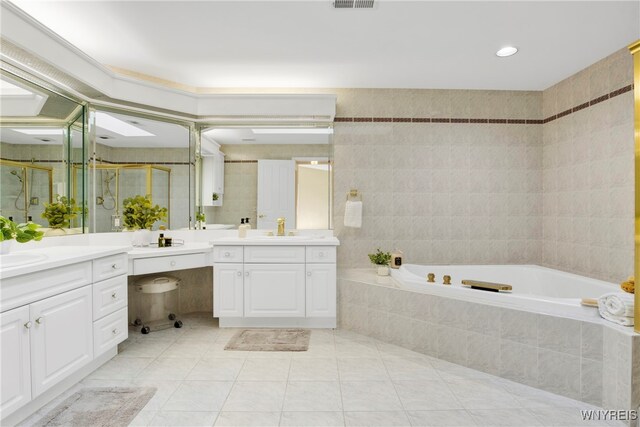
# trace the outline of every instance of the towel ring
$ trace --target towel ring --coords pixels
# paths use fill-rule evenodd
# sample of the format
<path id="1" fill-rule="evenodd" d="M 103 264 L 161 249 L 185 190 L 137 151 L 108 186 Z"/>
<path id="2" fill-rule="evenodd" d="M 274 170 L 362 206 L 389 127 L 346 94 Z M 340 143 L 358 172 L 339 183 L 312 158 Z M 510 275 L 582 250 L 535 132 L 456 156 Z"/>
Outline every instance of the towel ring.
<path id="1" fill-rule="evenodd" d="M 351 189 L 347 194 L 346 199 L 347 201 L 352 200 L 358 201 L 362 201 L 362 195 L 359 193 L 357 189 Z"/>

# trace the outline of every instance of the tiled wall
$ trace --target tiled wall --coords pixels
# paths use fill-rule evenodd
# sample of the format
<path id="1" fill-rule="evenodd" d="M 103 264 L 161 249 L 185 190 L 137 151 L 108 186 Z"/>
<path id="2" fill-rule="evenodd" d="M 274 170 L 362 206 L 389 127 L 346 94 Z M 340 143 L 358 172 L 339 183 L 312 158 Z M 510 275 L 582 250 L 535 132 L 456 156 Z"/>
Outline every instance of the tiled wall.
<path id="1" fill-rule="evenodd" d="M 338 109 L 334 137 L 335 172 L 334 177 L 334 226 L 341 243 L 339 250 L 339 267 L 365 267 L 369 265 L 367 254 L 379 246 L 386 250 L 398 248 L 404 251 L 406 262 L 439 264 L 540 263 L 542 251 L 542 157 L 541 92 L 442 90 L 338 90 Z M 359 229 L 343 228 L 345 194 L 352 188 L 358 189 L 364 198 L 363 227 Z"/>
<path id="2" fill-rule="evenodd" d="M 632 373 L 640 373 L 640 365 L 634 357 L 640 347 L 640 337 L 632 335 L 623 328 L 510 309 L 502 308 L 377 285 L 375 273 L 371 272 L 371 279 L 344 277 L 338 279 L 339 303 L 339 327 L 360 333 L 438 358 L 569 397 L 607 408 L 635 409 L 640 402 L 640 387 Z"/>
<path id="3" fill-rule="evenodd" d="M 294 157 L 330 157 L 331 148 L 327 145 L 315 144 L 290 145 L 286 144 L 278 145 L 262 145 L 251 144 L 247 145 L 221 145 L 221 151 L 225 153 L 224 187 L 225 191 L 222 206 L 216 207 L 205 207 L 205 213 L 208 223 L 231 224 L 239 225 L 241 218 L 249 217 L 254 227 L 257 223 L 257 181 L 258 159 L 290 159 Z"/>
<path id="4" fill-rule="evenodd" d="M 623 49 L 548 89 L 543 92 L 543 116 L 549 118 L 560 113 L 561 117 L 546 122 L 543 127 L 543 265 L 592 277 L 618 282 L 633 274 L 634 234 L 634 187 L 633 92 L 630 87 L 633 82 L 633 69 L 632 58 L 627 49 Z"/>

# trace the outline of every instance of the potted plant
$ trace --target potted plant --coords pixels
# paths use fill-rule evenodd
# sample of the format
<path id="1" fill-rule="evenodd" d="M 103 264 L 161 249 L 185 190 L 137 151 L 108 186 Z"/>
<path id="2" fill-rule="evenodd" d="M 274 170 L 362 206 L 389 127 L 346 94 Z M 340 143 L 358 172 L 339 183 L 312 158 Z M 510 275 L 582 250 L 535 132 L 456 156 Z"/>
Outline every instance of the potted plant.
<path id="1" fill-rule="evenodd" d="M 2 232 L 0 234 L 0 254 L 9 254 L 11 243 L 15 240 L 20 243 L 25 243 L 32 240 L 39 241 L 42 239 L 44 233 L 42 231 L 38 231 L 39 225 L 32 222 L 22 223 L 19 224 L 3 216 L 0 216 L 0 228 Z"/>
<path id="2" fill-rule="evenodd" d="M 388 252 L 382 252 L 379 247 L 374 254 L 368 254 L 369 259 L 373 264 L 377 266 L 377 274 L 381 276 L 389 276 L 389 263 L 391 259 L 391 254 Z"/>
<path id="3" fill-rule="evenodd" d="M 205 214 L 201 211 L 196 214 L 196 229 L 203 229 L 205 225 L 206 221 L 206 219 Z"/>
<path id="4" fill-rule="evenodd" d="M 47 236 L 68 234 L 71 221 L 84 211 L 76 202 L 73 198 L 69 199 L 66 196 L 56 195 L 56 201 L 50 204 L 46 203 L 44 205 L 44 211 L 41 215 L 41 217 L 47 220 L 51 229 L 45 232 Z"/>
<path id="5" fill-rule="evenodd" d="M 167 219 L 167 209 L 153 204 L 150 195 L 143 196 L 137 195 L 133 197 L 124 199 L 123 204 L 123 222 L 125 227 L 129 230 L 134 231 L 134 236 L 132 242 L 134 246 L 148 246 L 151 240 L 151 235 L 150 231 L 153 225 L 158 221 Z"/>
<path id="6" fill-rule="evenodd" d="M 214 193 L 216 192 L 212 193 L 212 201 L 216 201 L 219 200 L 219 196 L 218 193 Z"/>

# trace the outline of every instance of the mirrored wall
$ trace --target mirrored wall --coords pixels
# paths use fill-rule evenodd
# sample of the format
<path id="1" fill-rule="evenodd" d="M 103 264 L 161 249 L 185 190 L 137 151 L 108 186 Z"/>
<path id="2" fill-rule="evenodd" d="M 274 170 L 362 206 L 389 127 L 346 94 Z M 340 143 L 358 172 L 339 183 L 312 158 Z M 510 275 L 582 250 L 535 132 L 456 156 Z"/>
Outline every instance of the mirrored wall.
<path id="1" fill-rule="evenodd" d="M 205 126 L 200 129 L 200 142 L 198 155 L 199 179 L 199 198 L 198 209 L 205 217 L 204 226 L 208 229 L 236 228 L 242 221 L 248 219 L 253 228 L 266 229 L 276 229 L 276 219 L 282 217 L 286 219 L 287 229 L 330 229 L 332 216 L 332 128 L 300 125 L 279 125 L 275 126 L 255 125 L 251 126 Z"/>
<path id="2" fill-rule="evenodd" d="M 124 231 L 123 207 L 126 200 L 138 196 L 150 198 L 153 204 L 167 209 L 167 219 L 154 223 L 153 228 L 183 229 L 189 228 L 194 209 L 194 193 L 192 184 L 194 173 L 194 149 L 191 142 L 189 126 L 121 110 L 97 109 L 91 111 L 92 135 L 95 143 L 91 160 L 88 166 L 88 183 L 92 208 L 90 218 L 91 230 L 97 232 Z"/>
<path id="3" fill-rule="evenodd" d="M 3 71 L 0 75 L 0 126 L 0 183 L 2 190 L 0 196 L 0 214 L 17 222 L 31 221 L 43 225 L 46 235 L 80 234 L 85 231 L 86 200 L 83 185 L 76 189 L 70 176 L 70 165 L 80 165 L 80 181 L 82 182 L 82 167 L 86 157 L 84 106 L 65 96 L 13 74 Z M 67 220 L 61 220 L 60 209 L 74 209 L 75 214 Z"/>

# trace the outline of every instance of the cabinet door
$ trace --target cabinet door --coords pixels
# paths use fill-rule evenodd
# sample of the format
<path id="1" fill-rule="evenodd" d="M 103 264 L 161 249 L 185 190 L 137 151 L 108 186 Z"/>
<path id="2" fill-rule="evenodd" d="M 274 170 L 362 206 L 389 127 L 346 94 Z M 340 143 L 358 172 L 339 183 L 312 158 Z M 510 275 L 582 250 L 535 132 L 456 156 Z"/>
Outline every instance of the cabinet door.
<path id="1" fill-rule="evenodd" d="M 236 263 L 226 263 L 220 264 L 216 263 L 214 266 L 214 281 L 213 285 L 214 289 L 214 317 L 243 317 L 243 265 Z"/>
<path id="2" fill-rule="evenodd" d="M 35 321 L 31 329 L 32 369 L 32 395 L 36 397 L 66 377 L 91 361 L 93 357 L 93 348 L 92 289 L 90 285 L 82 288 L 71 291 L 34 303 L 30 305 L 30 318 Z"/>
<path id="3" fill-rule="evenodd" d="M 0 314 L 0 336 L 1 374 L 0 415 L 5 417 L 31 400 L 30 344 L 29 339 L 29 306 L 24 306 Z"/>
<path id="4" fill-rule="evenodd" d="M 244 282 L 244 316 L 249 317 L 305 317 L 305 264 L 245 264 L 244 269 L 245 273 Z"/>
<path id="5" fill-rule="evenodd" d="M 306 264 L 306 317 L 336 317 L 336 264 Z"/>

